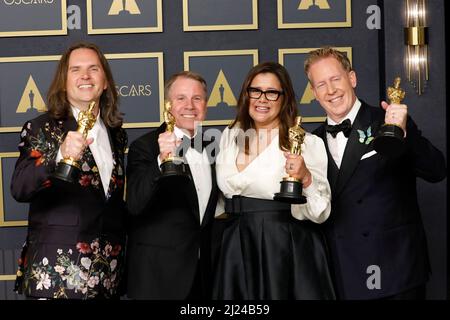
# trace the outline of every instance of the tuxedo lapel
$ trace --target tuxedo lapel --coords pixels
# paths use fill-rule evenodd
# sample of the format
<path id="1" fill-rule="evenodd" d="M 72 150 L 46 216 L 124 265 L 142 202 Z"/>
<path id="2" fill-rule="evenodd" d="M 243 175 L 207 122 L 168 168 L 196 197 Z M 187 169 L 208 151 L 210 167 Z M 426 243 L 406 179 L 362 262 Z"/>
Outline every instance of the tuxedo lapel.
<path id="1" fill-rule="evenodd" d="M 371 127 L 372 118 L 368 108 L 363 102 L 352 126 L 352 128 L 344 153 L 335 188 L 334 196 L 338 196 L 352 175 L 356 168 L 363 154 L 367 152 L 367 150 L 371 144 L 366 144 L 365 141 L 360 141 L 360 137 L 358 130 L 364 131 L 366 133 L 369 127 Z M 376 128 L 371 128 L 372 134 Z"/>
<path id="2" fill-rule="evenodd" d="M 219 147 L 219 141 L 215 140 L 215 136 L 207 137 L 206 139 L 204 135 L 203 139 L 203 143 L 207 146 L 205 146 L 205 149 L 207 153 L 208 160 L 210 164 L 214 164 L 215 163 L 215 159 L 217 155 Z M 210 140 L 205 140 L 208 139 Z"/>
<path id="3" fill-rule="evenodd" d="M 319 127 L 317 131 L 317 135 L 322 138 L 323 141 L 326 149 L 328 162 L 327 175 L 331 190 L 334 192 L 339 170 L 329 150 L 328 142 L 325 127 L 326 129 L 326 122 Z"/>
<path id="4" fill-rule="evenodd" d="M 72 131 L 76 131 L 78 126 L 77 122 L 73 116 L 70 116 L 67 120 L 63 122 L 63 128 L 65 133 L 67 134 L 67 132 Z"/>
<path id="5" fill-rule="evenodd" d="M 120 129 L 107 128 L 108 140 L 110 144 L 112 153 L 113 161 L 113 166 L 107 192 L 108 197 L 110 197 L 117 187 L 121 187 L 121 181 L 124 181 L 124 164 L 122 160 L 124 157 L 123 152 L 124 152 L 123 148 L 126 143 L 123 139 Z"/>
<path id="6" fill-rule="evenodd" d="M 336 185 L 338 178 L 339 173 L 339 169 L 334 161 L 333 157 L 329 151 L 328 146 L 326 146 L 327 155 L 328 159 L 328 178 L 330 185 L 330 187 L 333 194 L 336 189 Z"/>
<path id="7" fill-rule="evenodd" d="M 202 152 L 206 152 L 208 158 L 208 162 L 211 163 L 211 172 L 212 192 L 216 184 L 215 169 L 213 164 L 215 157 L 215 149 L 211 149 L 215 142 L 214 137 L 210 137 L 207 141 L 201 131 L 196 134 L 202 134 L 202 145 L 206 141 L 207 146 L 204 148 L 202 148 Z M 184 157 L 189 176 L 190 176 L 193 189 L 189 188 L 190 192 L 188 198 L 190 202 L 191 207 L 195 209 L 191 212 L 193 212 L 197 220 L 200 224 L 200 210 L 198 202 L 198 195 L 196 189 L 195 184 L 189 164 Z M 208 220 L 208 216 L 207 213 L 211 205 L 211 200 L 213 197 L 211 192 L 205 211 L 201 225 L 204 225 L 206 220 Z M 186 150 L 190 149 L 190 139 L 183 139 L 182 144 L 179 148 L 180 151 Z M 189 143 L 188 145 L 183 145 L 183 143 Z"/>
<path id="8" fill-rule="evenodd" d="M 108 186 L 107 195 L 111 195 L 113 191 L 113 181 L 116 181 L 117 177 L 117 168 L 122 166 L 121 165 L 120 161 L 118 158 L 116 140 L 114 134 L 110 128 L 107 128 L 108 140 L 109 141 L 112 153 L 113 161 L 113 166 L 110 179 Z M 103 184 L 101 184 L 102 186 L 102 190 L 103 188 Z"/>
<path id="9" fill-rule="evenodd" d="M 209 199 L 205 211 L 202 222 L 202 226 L 207 225 L 209 220 L 213 218 L 216 204 L 217 200 L 217 186 L 215 166 L 215 161 L 218 151 L 219 146 L 219 142 L 214 138 L 216 137 L 212 136 L 207 138 L 204 137 L 203 139 L 209 139 L 206 147 L 205 148 L 206 153 L 207 151 L 208 160 L 210 164 L 211 172 L 211 185 L 212 187 Z M 213 212 L 213 215 L 208 213 Z"/>
<path id="10" fill-rule="evenodd" d="M 193 212 L 197 220 L 200 224 L 200 216 L 198 200 L 198 196 L 195 185 L 189 165 L 186 162 L 188 173 L 190 177 L 189 186 L 187 191 L 188 193 L 188 200 L 190 203 L 191 208 L 193 208 L 192 212 Z M 215 168 L 215 164 L 211 164 L 210 169 L 211 167 L 211 191 L 206 208 L 204 213 L 202 222 L 201 224 L 202 226 L 207 224 L 210 218 L 207 213 L 211 211 L 213 206 L 216 204 L 214 200 L 216 191 L 215 190 L 217 184 L 216 179 Z"/>
<path id="11" fill-rule="evenodd" d="M 210 220 L 213 216 L 213 214 L 207 214 L 212 211 L 214 214 L 214 210 L 216 205 L 216 192 L 217 194 L 216 186 L 217 186 L 215 170 L 215 165 L 213 162 L 211 165 L 211 186 L 212 186 L 210 195 L 205 211 L 201 225 L 203 226 L 207 225 Z"/>
<path id="12" fill-rule="evenodd" d="M 191 170 L 189 165 L 185 159 L 185 164 L 187 169 L 187 173 L 188 173 L 190 179 L 188 180 L 186 193 L 187 191 L 187 198 L 189 202 L 190 207 L 194 210 L 191 210 L 199 224 L 200 222 L 200 216 L 199 211 L 198 196 L 195 185 Z"/>

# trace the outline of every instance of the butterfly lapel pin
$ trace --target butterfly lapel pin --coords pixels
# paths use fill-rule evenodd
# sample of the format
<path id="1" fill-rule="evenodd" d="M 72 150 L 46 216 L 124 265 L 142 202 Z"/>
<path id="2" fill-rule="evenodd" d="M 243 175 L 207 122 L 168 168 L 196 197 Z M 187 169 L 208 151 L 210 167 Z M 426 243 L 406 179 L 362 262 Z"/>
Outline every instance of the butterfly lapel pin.
<path id="1" fill-rule="evenodd" d="M 372 136 L 371 127 L 372 126 L 369 126 L 366 131 L 357 129 L 357 131 L 359 135 L 359 142 L 367 145 L 371 143 L 370 142 L 375 138 Z"/>

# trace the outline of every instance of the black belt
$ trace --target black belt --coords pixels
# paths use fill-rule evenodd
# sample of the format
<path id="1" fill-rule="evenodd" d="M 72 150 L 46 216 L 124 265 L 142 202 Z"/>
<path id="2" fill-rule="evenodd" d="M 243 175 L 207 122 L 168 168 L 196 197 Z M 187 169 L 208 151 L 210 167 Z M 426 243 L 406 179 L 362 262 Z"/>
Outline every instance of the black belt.
<path id="1" fill-rule="evenodd" d="M 262 211 L 272 211 L 289 210 L 290 212 L 291 206 L 289 203 L 279 202 L 280 201 L 262 199 L 254 198 L 239 196 L 233 196 L 233 199 L 225 199 L 225 213 L 232 215 L 238 215 L 244 213 L 248 213 Z"/>

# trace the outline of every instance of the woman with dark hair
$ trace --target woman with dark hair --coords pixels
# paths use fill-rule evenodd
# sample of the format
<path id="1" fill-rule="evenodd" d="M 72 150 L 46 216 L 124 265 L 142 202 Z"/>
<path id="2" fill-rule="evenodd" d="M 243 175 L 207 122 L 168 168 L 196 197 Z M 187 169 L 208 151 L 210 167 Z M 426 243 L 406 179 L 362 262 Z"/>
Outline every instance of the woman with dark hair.
<path id="1" fill-rule="evenodd" d="M 11 193 L 18 202 L 30 202 L 28 230 L 17 273 L 16 290 L 31 299 L 94 299 L 117 298 L 122 294 L 119 290 L 124 266 L 125 225 L 126 209 L 123 199 L 124 187 L 124 154 L 127 143 L 127 134 L 122 128 L 122 118 L 117 105 L 117 92 L 110 68 L 103 54 L 96 45 L 89 43 L 79 43 L 70 47 L 61 58 L 48 93 L 48 107 L 49 111 L 25 123 L 21 133 L 19 147 L 20 155 L 16 164 L 11 183 Z M 68 159 L 79 166 L 78 175 L 72 175 L 72 183 L 54 178 L 55 170 L 60 159 Z M 79 114 L 83 120 L 91 123 L 87 136 L 77 130 Z M 95 104 L 90 114 L 88 110 L 93 101 Z"/>
<path id="2" fill-rule="evenodd" d="M 214 246 L 218 248 L 214 253 L 216 273 L 214 299 L 335 299 L 334 292 L 328 266 L 327 253 L 323 237 L 317 226 L 328 218 L 331 209 L 330 200 L 330 187 L 327 181 L 327 157 L 324 144 L 319 138 L 307 133 L 301 146 L 301 155 L 290 154 L 289 128 L 294 126 L 297 113 L 295 95 L 289 75 L 283 66 L 274 62 L 265 62 L 252 68 L 244 81 L 239 98 L 237 116 L 231 125 L 224 130 L 220 144 L 220 152 L 216 160 L 217 182 L 225 198 L 225 213 L 215 218 Z M 306 204 L 291 204 L 273 200 L 274 194 L 280 191 L 280 181 L 287 175 L 300 180 L 303 186 L 303 195 L 308 199 Z"/>

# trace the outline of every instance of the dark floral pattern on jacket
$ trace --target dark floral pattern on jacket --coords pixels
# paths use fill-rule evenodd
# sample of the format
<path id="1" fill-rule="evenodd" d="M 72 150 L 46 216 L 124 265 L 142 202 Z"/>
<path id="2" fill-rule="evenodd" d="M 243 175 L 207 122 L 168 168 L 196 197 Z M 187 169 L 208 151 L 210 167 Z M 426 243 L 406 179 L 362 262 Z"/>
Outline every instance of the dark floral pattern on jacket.
<path id="1" fill-rule="evenodd" d="M 100 189 L 102 185 L 101 180 L 97 166 L 96 166 L 94 158 L 90 150 L 87 152 L 85 151 L 82 157 L 79 161 L 81 165 L 81 172 L 78 183 L 83 187 L 87 187 L 91 186 L 96 189 Z"/>
<path id="2" fill-rule="evenodd" d="M 81 166 L 81 172 L 79 180 L 79 184 L 83 187 L 88 187 L 90 186 L 96 189 L 102 189 L 103 187 L 100 176 L 98 168 L 95 163 L 94 157 L 91 152 L 87 149 L 80 160 Z M 116 159 L 123 159 L 115 155 L 117 154 L 112 147 L 113 164 L 113 168 L 110 180 L 109 187 L 107 191 L 106 198 L 109 198 L 112 194 L 117 188 L 122 188 L 124 181 L 124 171 L 121 164 L 116 162 Z"/>
<path id="3" fill-rule="evenodd" d="M 125 158 L 125 153 L 126 147 L 128 142 L 126 133 L 123 128 L 117 128 L 110 131 L 112 137 L 112 141 L 116 141 L 114 147 L 112 148 L 113 152 L 113 164 L 114 164 L 108 191 L 106 197 L 109 198 L 117 189 L 121 189 L 124 185 L 125 175 L 123 163 L 116 163 L 116 159 L 120 161 Z"/>
<path id="4" fill-rule="evenodd" d="M 51 161 L 55 160 L 61 143 L 63 142 L 64 134 L 62 127 L 62 121 L 58 121 L 58 126 L 52 129 L 49 123 L 45 123 L 44 129 L 40 128 L 36 135 L 32 134 L 31 122 L 26 123 L 21 133 L 21 141 L 18 148 L 27 147 L 31 158 L 35 159 L 35 166 L 45 165 L 49 165 Z"/>
<path id="5" fill-rule="evenodd" d="M 103 243 L 96 239 L 90 243 L 78 242 L 76 246 L 76 250 L 69 249 L 65 251 L 62 249 L 57 249 L 56 261 L 52 266 L 48 258 L 44 257 L 38 262 L 34 262 L 31 266 L 24 279 L 26 291 L 31 292 L 32 286 L 35 291 L 41 291 L 50 290 L 53 294 L 53 298 L 68 298 L 68 291 L 78 294 L 84 299 L 93 299 L 99 296 L 103 298 L 115 296 L 118 292 L 119 281 L 121 277 L 121 271 L 118 261 L 122 259 L 123 250 L 120 245 L 112 245 L 106 241 Z M 25 261 L 20 261 L 18 275 L 23 276 L 23 270 L 27 268 Z"/>
<path id="6" fill-rule="evenodd" d="M 31 122 L 26 123 L 21 133 L 21 141 L 18 148 L 25 148 L 31 157 L 35 162 L 35 166 L 50 165 L 55 162 L 60 146 L 64 140 L 65 134 L 63 127 L 63 121 L 58 121 L 57 126 L 52 128 L 49 122 L 45 122 L 44 129 L 39 129 L 37 134 L 33 135 Z M 113 170 L 111 175 L 109 187 L 106 194 L 106 198 L 109 198 L 116 189 L 123 187 L 124 181 L 124 171 L 122 162 L 117 163 L 118 159 L 124 159 L 124 154 L 127 143 L 127 137 L 123 128 L 110 130 L 110 134 L 114 135 L 112 141 L 115 141 L 115 145 L 111 146 L 113 162 Z M 78 182 L 83 187 L 93 187 L 94 189 L 103 190 L 103 186 L 101 182 L 101 178 L 92 153 L 89 148 L 86 148 L 79 162 L 81 165 L 81 174 Z M 43 187 L 48 187 L 51 185 L 50 180 L 46 180 Z"/>

